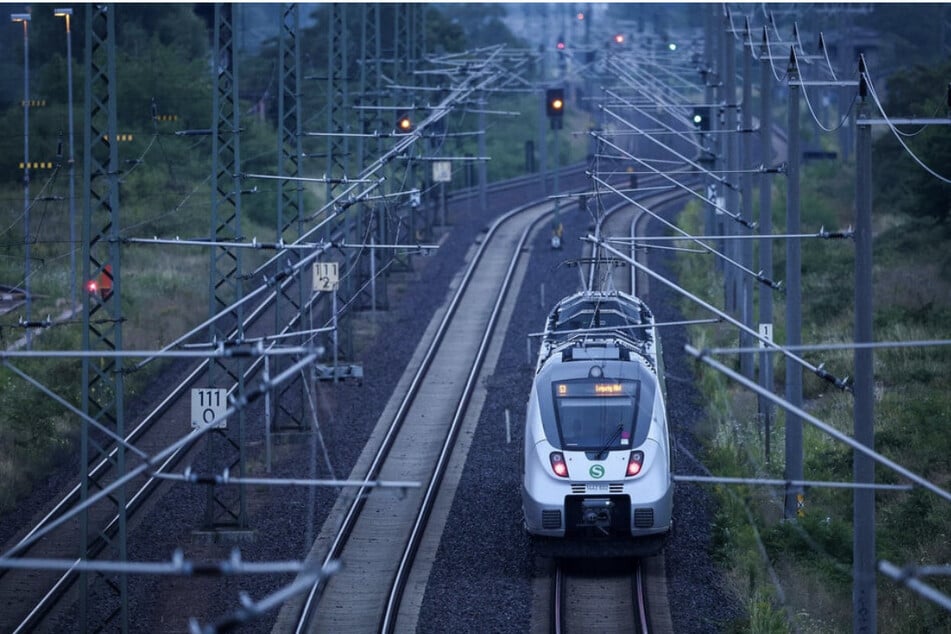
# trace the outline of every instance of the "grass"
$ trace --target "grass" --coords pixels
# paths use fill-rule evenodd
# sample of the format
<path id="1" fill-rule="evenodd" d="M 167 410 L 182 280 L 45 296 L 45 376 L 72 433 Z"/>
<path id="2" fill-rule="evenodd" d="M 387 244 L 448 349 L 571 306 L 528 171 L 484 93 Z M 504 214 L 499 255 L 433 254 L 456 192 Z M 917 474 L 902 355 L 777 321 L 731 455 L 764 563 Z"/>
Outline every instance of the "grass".
<path id="1" fill-rule="evenodd" d="M 849 490 L 811 488 L 806 492 L 804 516 L 794 521 L 783 521 L 783 490 L 767 487 L 716 487 L 720 506 L 715 525 L 716 557 L 721 561 L 738 595 L 746 599 L 752 632 L 835 632 L 851 630 L 852 494 Z M 875 449 L 947 490 L 951 478 L 951 351 L 944 347 L 879 349 L 875 354 Z M 874 291 L 876 341 L 905 341 L 951 338 L 951 277 L 948 273 L 947 236 L 938 228 L 876 209 Z M 766 461 L 764 433 L 755 398 L 702 364 L 698 369 L 708 415 L 701 435 L 709 469 L 718 475 L 784 478 L 784 416 L 779 411 L 773 424 L 771 460 Z M 876 556 L 898 564 L 942 564 L 951 560 L 951 505 L 922 489 L 905 492 L 881 492 L 876 495 Z M 803 342 L 848 342 L 852 339 L 854 254 L 851 243 L 810 241 L 803 244 Z M 807 166 L 802 182 L 804 232 L 848 227 L 852 208 L 847 167 L 835 173 L 821 166 Z M 878 582 L 877 620 L 897 632 L 951 631 L 951 615 L 881 576 Z M 809 425 L 804 425 L 804 473 L 807 480 L 852 480 L 852 451 Z M 853 397 L 808 374 L 804 381 L 805 404 L 810 413 L 851 436 Z M 686 254 L 677 262 L 682 285 L 719 305 L 722 283 L 711 267 Z M 823 362 L 836 377 L 853 374 L 851 351 L 805 354 L 812 363 Z M 735 345 L 735 335 L 725 328 L 693 328 L 691 336 L 697 347 Z M 776 340 L 784 339 L 782 300 L 775 298 Z M 681 218 L 682 226 L 695 230 L 702 225 L 695 207 Z M 900 482 L 896 475 L 878 465 L 875 479 L 886 484 Z M 773 204 L 777 233 L 783 227 L 782 191 Z M 775 361 L 776 393 L 783 394 L 784 363 Z M 933 577 L 925 581 L 947 594 L 951 591 L 947 578 Z M 776 272 L 785 270 L 781 245 L 775 250 Z"/>

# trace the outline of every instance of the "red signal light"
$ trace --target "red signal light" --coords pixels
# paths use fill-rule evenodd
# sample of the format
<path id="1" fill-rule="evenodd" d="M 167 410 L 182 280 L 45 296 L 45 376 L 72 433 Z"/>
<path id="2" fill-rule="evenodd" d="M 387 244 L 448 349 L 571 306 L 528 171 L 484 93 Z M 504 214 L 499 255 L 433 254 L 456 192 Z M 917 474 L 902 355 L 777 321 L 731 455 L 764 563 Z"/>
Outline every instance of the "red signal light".
<path id="1" fill-rule="evenodd" d="M 556 48 L 559 50 L 564 50 L 565 48 L 565 43 L 561 41 L 559 41 L 558 43 L 557 41 Z"/>
<path id="2" fill-rule="evenodd" d="M 561 452 L 552 452 L 550 455 L 550 461 L 552 469 L 555 475 L 562 478 L 568 478 L 568 470 L 567 465 Z"/>
<path id="3" fill-rule="evenodd" d="M 88 280 L 85 284 L 86 291 L 90 294 L 98 294 L 103 301 L 107 299 L 111 296 L 113 289 L 113 277 L 111 264 L 106 264 L 102 271 L 96 279 Z"/>
<path id="4" fill-rule="evenodd" d="M 615 43 L 620 44 L 624 43 L 625 39 L 625 38 L 623 34 L 615 34 L 614 39 Z"/>
<path id="5" fill-rule="evenodd" d="M 643 451 L 632 451 L 630 455 L 629 461 L 626 472 L 626 477 L 632 477 L 638 475 L 642 469 L 644 457 Z"/>

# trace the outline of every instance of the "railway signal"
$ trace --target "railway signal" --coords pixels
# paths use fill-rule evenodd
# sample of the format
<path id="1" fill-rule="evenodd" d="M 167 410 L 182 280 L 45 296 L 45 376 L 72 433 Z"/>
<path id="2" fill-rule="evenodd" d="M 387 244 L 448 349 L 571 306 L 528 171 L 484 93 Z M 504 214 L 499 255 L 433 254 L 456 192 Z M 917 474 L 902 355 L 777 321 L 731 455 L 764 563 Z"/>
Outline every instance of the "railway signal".
<path id="1" fill-rule="evenodd" d="M 396 126 L 397 133 L 402 134 L 407 134 L 413 131 L 413 124 L 411 116 L 408 114 L 403 114 L 398 118 Z"/>
<path id="2" fill-rule="evenodd" d="M 565 106 L 564 88 L 553 88 L 546 90 L 546 112 L 551 124 L 551 129 L 561 129 Z"/>
<path id="3" fill-rule="evenodd" d="M 85 286 L 87 291 L 90 295 L 98 295 L 102 301 L 107 300 L 111 295 L 113 291 L 113 277 L 111 264 L 106 264 L 102 271 L 97 278 L 87 281 Z"/>
<path id="4" fill-rule="evenodd" d="M 693 115 L 692 120 L 695 127 L 703 131 L 710 131 L 710 106 L 695 106 L 693 109 Z"/>

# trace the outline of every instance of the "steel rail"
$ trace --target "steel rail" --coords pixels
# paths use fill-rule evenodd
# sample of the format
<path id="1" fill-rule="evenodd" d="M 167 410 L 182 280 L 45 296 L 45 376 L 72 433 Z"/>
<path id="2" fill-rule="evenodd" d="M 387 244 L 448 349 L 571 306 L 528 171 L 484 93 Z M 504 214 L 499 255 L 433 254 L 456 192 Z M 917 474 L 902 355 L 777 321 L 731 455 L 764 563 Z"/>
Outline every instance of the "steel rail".
<path id="1" fill-rule="evenodd" d="M 554 634 L 561 634 L 564 630 L 564 606 L 566 590 L 565 587 L 565 575 L 562 563 L 557 561 L 555 567 L 552 584 L 552 595 L 550 621 L 550 631 Z"/>
<path id="2" fill-rule="evenodd" d="M 644 578 L 642 559 L 639 559 L 635 561 L 632 577 L 633 604 L 635 615 L 635 622 L 640 627 L 637 631 L 643 634 L 649 634 L 650 628 L 648 613 L 648 607 L 646 597 L 646 586 Z"/>
<path id="3" fill-rule="evenodd" d="M 507 212 L 492 224 L 469 265 L 442 319 L 382 441 L 365 475 L 365 480 L 376 480 L 403 425 L 405 418 L 440 347 L 478 265 L 486 252 L 491 239 L 502 225 L 515 216 L 541 204 L 536 201 Z M 324 565 L 339 557 L 365 505 L 367 491 L 362 488 L 357 492 L 323 560 Z M 325 589 L 325 580 L 319 580 L 311 588 L 301 609 L 295 631 L 300 634 L 307 630 L 313 609 Z"/>
<path id="4" fill-rule="evenodd" d="M 542 213 L 525 228 L 514 250 L 486 326 L 475 357 L 470 368 L 469 373 L 435 466 L 435 470 L 422 500 L 421 506 L 396 573 L 379 630 L 388 634 L 395 630 L 401 600 L 413 563 L 438 494 L 446 470 L 480 373 L 508 293 L 518 264 L 522 257 L 525 244 L 541 223 L 554 213 L 553 209 Z"/>
<path id="5" fill-rule="evenodd" d="M 207 358 L 189 372 L 124 438 L 126 443 L 133 444 L 142 439 L 164 415 L 206 371 L 209 363 Z M 61 575 L 28 613 L 26 617 L 14 631 L 27 631 L 43 616 L 68 589 L 75 578 L 74 572 L 70 570 Z M 10 549 L 17 553 L 13 556 L 22 557 L 28 550 L 21 553 L 17 551 L 39 531 L 64 516 L 78 502 L 81 487 L 78 483 Z M 135 493 L 131 495 L 126 505 L 127 516 L 131 518 L 160 483 L 160 478 L 150 476 Z M 258 305 L 245 318 L 245 329 L 254 324 L 271 306 L 278 296 L 276 289 L 263 297 Z M 118 449 L 113 448 L 107 456 L 89 470 L 89 478 L 101 479 L 113 466 L 113 459 Z M 155 470 L 157 474 L 176 467 L 190 449 L 183 448 L 169 455 Z M 245 380 L 252 378 L 260 370 L 261 359 L 257 357 L 245 371 Z M 281 331 L 282 335 L 289 332 L 301 317 L 298 311 Z M 293 284 L 302 272 L 302 267 L 296 275 L 281 281 L 282 290 Z M 114 531 L 118 519 L 117 515 L 106 522 L 104 533 Z M 563 172 L 572 173 L 585 169 L 583 163 L 564 168 Z M 503 181 L 489 189 L 503 191 L 511 187 L 508 181 Z M 92 543 L 89 551 L 94 554 L 101 551 L 101 544 Z M 321 300 L 320 295 L 310 298 L 308 309 Z M 7 574 L 11 569 L 4 568 L 0 570 L 0 578 Z M 228 388 L 228 394 L 232 394 L 236 388 L 237 383 Z M 229 338 L 239 331 L 236 326 L 229 334 Z"/>
<path id="6" fill-rule="evenodd" d="M 129 483 L 134 479 L 150 472 L 151 465 L 158 461 L 164 461 L 160 469 L 164 468 L 197 440 L 208 432 L 210 426 L 204 429 L 194 430 L 161 451 L 148 461 L 120 475 L 118 479 L 83 502 L 76 508 L 75 512 L 86 510 L 107 496 L 111 495 L 114 490 Z M 55 584 L 31 610 L 27 616 L 13 632 L 32 631 L 35 621 L 47 613 L 51 608 L 50 603 L 58 599 L 75 577 L 72 569 L 65 572 Z M 274 384 L 280 384 L 301 368 L 314 361 L 314 355 L 309 355 L 273 380 Z M 69 518 L 64 515 L 55 519 L 42 528 L 34 531 L 34 541 L 41 537 L 46 537 L 49 533 L 58 528 Z M 96 539 L 87 549 L 87 553 L 98 554 L 106 544 L 100 539 Z M 227 411 L 217 420 L 224 420 L 237 412 L 241 405 L 230 405 Z M 116 514 L 101 532 L 113 533 L 118 519 Z M 144 485 L 126 506 L 134 510 L 139 507 L 135 498 L 147 489 Z M 19 552 L 9 552 L 3 555 L 8 558 L 14 554 L 19 558 Z M 18 549 L 25 540 L 20 542 L 14 549 Z M 34 544 L 28 542 L 27 547 Z M 149 481 L 155 479 L 149 476 Z"/>
<path id="7" fill-rule="evenodd" d="M 171 406 L 207 369 L 207 359 L 192 372 L 127 437 L 127 442 L 134 442 L 154 424 L 154 419 L 160 418 Z M 30 613 L 29 618 L 30 623 L 43 613 L 46 604 L 62 595 L 72 581 L 72 571 L 67 571 L 53 586 Z M 139 490 L 134 493 L 127 504 L 127 513 L 130 517 L 144 503 L 148 496 L 160 483 L 160 475 L 148 479 Z M 24 541 L 48 522 L 65 512 L 65 508 L 75 502 L 79 492 L 77 484 L 72 493 L 62 500 L 30 533 Z M 264 298 L 259 306 L 246 319 L 245 328 L 254 323 L 270 306 L 277 297 L 277 293 L 273 292 Z M 173 454 L 156 470 L 157 475 L 172 468 L 178 464 L 186 452 L 182 450 Z M 259 369 L 262 359 L 255 359 L 245 372 L 245 379 L 253 377 Z M 282 330 L 281 334 L 287 333 L 299 319 L 298 312 Z M 101 478 L 101 471 L 112 466 L 109 460 L 104 460 L 97 466 L 101 469 L 96 475 Z M 116 515 L 107 525 L 105 531 L 114 530 L 117 519 Z M 566 169 L 567 173 L 584 169 L 581 164 Z M 313 306 L 321 298 L 312 296 L 309 306 Z M 286 286 L 294 282 L 293 278 L 282 281 L 282 286 Z M 227 390 L 229 394 L 233 393 L 236 384 Z M 101 551 L 101 546 L 90 550 Z M 29 628 L 29 622 L 20 625 L 25 625 Z M 229 336 L 237 331 L 236 327 Z M 7 571 L 2 569 L 0 575 Z"/>

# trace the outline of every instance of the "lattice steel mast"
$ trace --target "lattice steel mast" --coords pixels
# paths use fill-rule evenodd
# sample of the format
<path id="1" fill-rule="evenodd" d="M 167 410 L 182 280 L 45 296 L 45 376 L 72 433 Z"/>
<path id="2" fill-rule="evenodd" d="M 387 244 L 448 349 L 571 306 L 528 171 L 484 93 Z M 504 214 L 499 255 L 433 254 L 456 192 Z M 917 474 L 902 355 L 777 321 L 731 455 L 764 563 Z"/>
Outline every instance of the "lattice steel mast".
<path id="1" fill-rule="evenodd" d="M 214 89 L 212 103 L 211 235 L 216 242 L 237 242 L 241 240 L 240 119 L 238 88 L 238 53 L 234 39 L 234 4 L 216 3 L 214 13 Z M 243 341 L 243 308 L 236 304 L 243 296 L 241 250 L 227 246 L 214 246 L 211 252 L 209 316 L 223 314 L 210 325 L 210 339 L 219 345 Z M 245 530 L 248 526 L 244 485 L 221 487 L 209 485 L 204 524 L 207 530 Z M 206 450 L 211 471 L 220 471 L 222 462 L 233 476 L 244 477 L 244 415 L 243 408 L 227 427 L 218 428 L 209 433 Z M 223 380 L 230 386 L 236 385 L 239 399 L 244 393 L 244 362 L 240 359 L 223 359 L 216 356 L 209 365 L 209 386 L 214 387 Z"/>
<path id="2" fill-rule="evenodd" d="M 119 231 L 119 164 L 117 138 L 117 94 L 115 38 L 115 5 L 87 5 L 85 9 L 85 76 L 83 185 L 85 192 L 83 210 L 83 274 L 85 280 L 95 281 L 97 287 L 85 295 L 83 315 L 83 350 L 109 352 L 122 349 L 121 277 Z M 123 363 L 121 358 L 104 356 L 96 360 L 84 357 L 82 365 L 82 408 L 85 414 L 119 436 L 124 438 Z M 124 632 L 129 630 L 127 577 L 125 573 L 111 574 L 82 572 L 80 576 L 80 626 L 83 631 L 102 628 L 113 622 Z M 101 551 L 106 558 L 125 561 L 127 557 L 125 491 L 121 488 L 113 495 L 107 496 L 104 503 L 110 505 L 107 511 L 98 506 L 91 510 L 98 516 L 108 513 L 118 518 L 114 532 L 90 528 L 90 509 L 80 514 L 81 547 L 79 555 L 83 560 Z M 114 450 L 108 439 L 90 429 L 89 424 L 83 421 L 81 440 L 81 498 L 83 502 L 104 488 L 102 470 L 90 470 L 90 465 L 112 464 L 110 478 L 125 474 L 125 448 L 120 444 Z M 108 601 L 110 610 L 104 623 L 90 623 L 89 603 Z"/>
<path id="3" fill-rule="evenodd" d="M 280 71 L 278 79 L 278 115 L 280 134 L 278 153 L 277 210 L 277 233 L 279 241 L 291 243 L 303 236 L 304 189 L 301 181 L 293 179 L 303 176 L 301 168 L 302 149 L 302 122 L 301 53 L 298 35 L 300 28 L 299 4 L 287 3 L 282 7 L 279 40 Z M 305 285 L 299 281 L 286 286 L 276 283 L 275 320 L 275 331 L 279 332 L 296 316 L 298 325 L 303 325 L 303 312 L 307 297 Z M 276 429 L 285 428 L 302 431 L 307 428 L 301 411 L 285 406 L 285 403 L 304 403 L 306 398 L 304 381 L 294 381 L 284 386 L 277 394 L 275 412 L 272 427 Z M 300 253 L 293 248 L 284 252 L 282 267 L 290 271 L 300 260 Z M 277 374 L 288 364 L 289 360 L 276 357 L 273 373 Z M 291 396 L 292 392 L 297 394 L 296 398 Z"/>

